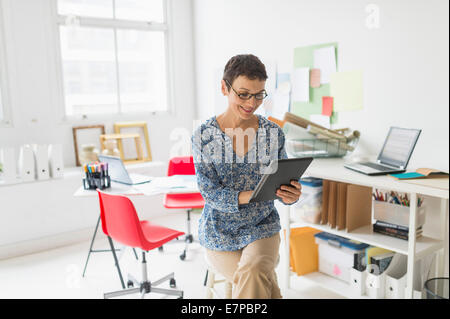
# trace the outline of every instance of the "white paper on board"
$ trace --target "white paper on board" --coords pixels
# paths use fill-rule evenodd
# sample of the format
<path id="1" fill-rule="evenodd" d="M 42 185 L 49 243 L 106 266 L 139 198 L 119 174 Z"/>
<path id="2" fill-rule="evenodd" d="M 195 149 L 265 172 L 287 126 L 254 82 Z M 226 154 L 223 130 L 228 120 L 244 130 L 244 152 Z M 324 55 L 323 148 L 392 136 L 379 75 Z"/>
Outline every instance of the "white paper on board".
<path id="1" fill-rule="evenodd" d="M 335 47 L 331 46 L 314 50 L 313 54 L 314 62 L 314 68 L 320 69 L 320 84 L 326 84 L 330 82 L 330 78 L 331 74 L 336 72 L 337 67 L 336 66 L 336 62 Z"/>
<path id="2" fill-rule="evenodd" d="M 309 102 L 309 70 L 311 69 L 304 67 L 306 68 L 298 68 L 294 70 L 292 78 L 292 100 L 298 102 Z"/>

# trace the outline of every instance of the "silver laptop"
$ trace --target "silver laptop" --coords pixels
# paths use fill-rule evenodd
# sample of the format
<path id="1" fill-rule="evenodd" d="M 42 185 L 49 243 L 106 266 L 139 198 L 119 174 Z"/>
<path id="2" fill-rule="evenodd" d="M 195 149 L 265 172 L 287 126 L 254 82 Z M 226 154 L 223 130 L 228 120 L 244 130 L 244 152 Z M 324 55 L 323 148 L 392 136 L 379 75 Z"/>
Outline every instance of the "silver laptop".
<path id="1" fill-rule="evenodd" d="M 108 163 L 108 172 L 110 177 L 112 181 L 119 183 L 130 185 L 136 185 L 150 182 L 151 178 L 145 175 L 139 174 L 129 174 L 125 167 L 124 163 L 122 161 L 119 157 L 116 157 L 104 155 L 98 155 L 99 161 L 103 162 Z"/>
<path id="2" fill-rule="evenodd" d="M 391 127 L 379 154 L 376 163 L 370 162 L 361 162 L 345 164 L 343 165 L 347 168 L 367 175 L 381 175 L 404 172 L 414 149 L 419 136 L 422 130 L 417 129 L 410 129 L 395 127 Z"/>

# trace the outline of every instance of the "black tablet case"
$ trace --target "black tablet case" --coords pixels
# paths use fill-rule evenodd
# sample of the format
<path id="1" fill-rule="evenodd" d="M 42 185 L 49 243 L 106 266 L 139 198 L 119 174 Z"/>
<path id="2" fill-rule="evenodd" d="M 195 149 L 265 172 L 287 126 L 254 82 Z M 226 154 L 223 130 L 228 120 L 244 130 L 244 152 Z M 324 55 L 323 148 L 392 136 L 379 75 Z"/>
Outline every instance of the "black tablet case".
<path id="1" fill-rule="evenodd" d="M 307 158 L 302 158 L 282 159 L 277 161 L 278 163 L 273 162 L 269 165 L 269 169 L 278 164 L 276 172 L 269 174 L 264 174 L 254 191 L 249 201 L 250 203 L 262 201 L 266 201 L 278 199 L 276 195 L 276 190 L 282 185 L 290 185 L 290 181 L 294 180 L 298 181 L 313 160 L 313 158 L 309 157 Z"/>

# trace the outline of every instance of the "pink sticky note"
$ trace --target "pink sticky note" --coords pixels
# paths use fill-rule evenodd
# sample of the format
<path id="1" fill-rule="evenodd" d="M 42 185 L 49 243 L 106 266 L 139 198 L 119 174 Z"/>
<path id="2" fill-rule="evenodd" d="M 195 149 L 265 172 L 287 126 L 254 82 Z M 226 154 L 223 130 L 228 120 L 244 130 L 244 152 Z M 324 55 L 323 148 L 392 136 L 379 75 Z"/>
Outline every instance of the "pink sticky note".
<path id="1" fill-rule="evenodd" d="M 310 70 L 310 87 L 315 88 L 321 87 L 320 86 L 320 69 L 314 69 L 314 68 Z"/>
<path id="2" fill-rule="evenodd" d="M 322 115 L 331 116 L 333 111 L 333 97 L 324 96 L 322 99 L 323 103 L 322 104 Z"/>

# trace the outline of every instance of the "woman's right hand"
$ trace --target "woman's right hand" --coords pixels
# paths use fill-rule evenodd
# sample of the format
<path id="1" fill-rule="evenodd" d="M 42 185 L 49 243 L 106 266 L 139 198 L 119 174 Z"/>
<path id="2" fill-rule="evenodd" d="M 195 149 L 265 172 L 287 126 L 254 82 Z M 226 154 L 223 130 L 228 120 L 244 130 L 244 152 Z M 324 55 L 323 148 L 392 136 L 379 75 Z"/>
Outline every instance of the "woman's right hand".
<path id="1" fill-rule="evenodd" d="M 248 204 L 250 199 L 253 192 L 254 191 L 242 191 L 244 192 L 240 192 L 238 196 L 238 204 Z"/>

